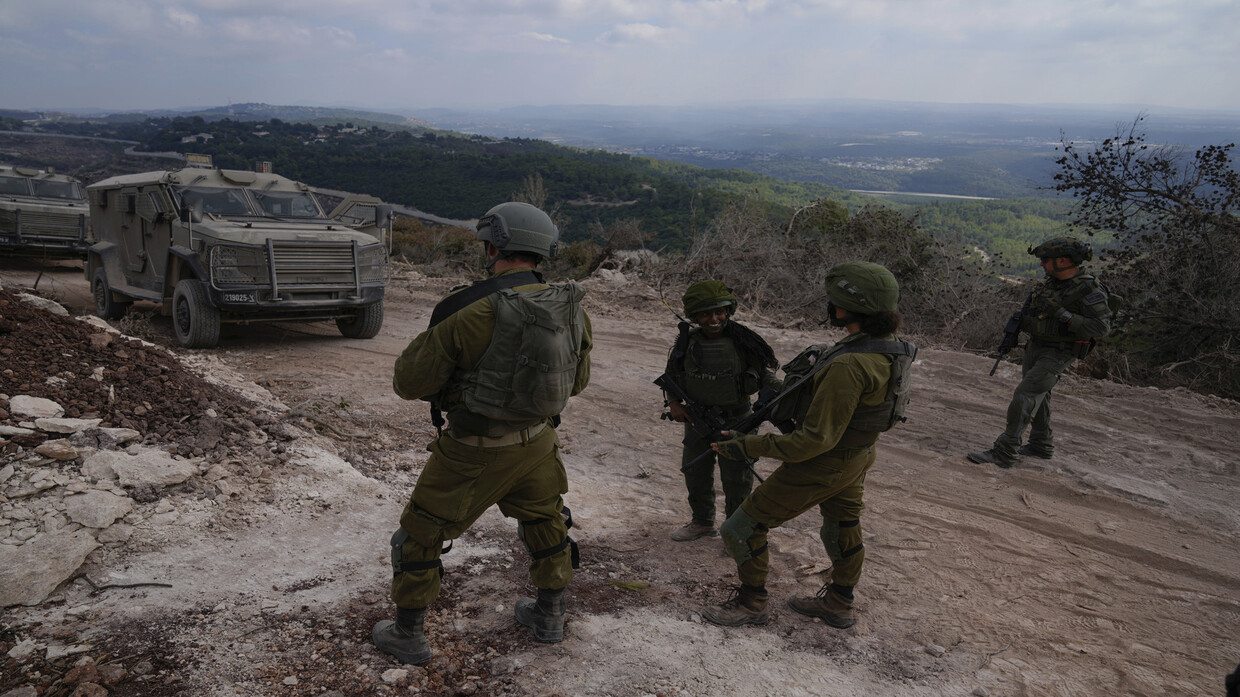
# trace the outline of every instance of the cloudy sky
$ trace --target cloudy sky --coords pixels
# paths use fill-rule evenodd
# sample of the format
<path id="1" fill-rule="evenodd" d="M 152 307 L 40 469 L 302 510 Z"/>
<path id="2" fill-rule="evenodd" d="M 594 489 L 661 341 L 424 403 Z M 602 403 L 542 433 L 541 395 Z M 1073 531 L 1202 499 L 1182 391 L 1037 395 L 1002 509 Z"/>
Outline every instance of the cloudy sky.
<path id="1" fill-rule="evenodd" d="M 1240 2 L 1233 0 L 206 0 L 0 0 L 0 108 L 172 108 L 246 102 L 395 108 L 575 104 L 639 105 L 846 98 L 950 102 L 1107 104 L 1240 110 Z"/>

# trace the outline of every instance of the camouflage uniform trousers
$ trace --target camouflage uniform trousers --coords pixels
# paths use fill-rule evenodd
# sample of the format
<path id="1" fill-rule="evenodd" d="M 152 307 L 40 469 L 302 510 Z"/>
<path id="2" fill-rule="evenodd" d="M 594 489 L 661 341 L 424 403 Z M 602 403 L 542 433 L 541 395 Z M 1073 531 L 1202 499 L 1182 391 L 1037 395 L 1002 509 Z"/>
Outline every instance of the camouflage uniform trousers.
<path id="1" fill-rule="evenodd" d="M 753 487 L 753 473 L 747 462 L 728 459 L 713 452 L 708 441 L 701 437 L 686 423 L 685 434 L 687 440 L 683 446 L 681 464 L 682 468 L 703 454 L 708 454 L 690 468 L 683 471 L 693 522 L 713 527 L 716 513 L 716 496 L 714 486 L 714 471 L 717 460 L 719 466 L 720 482 L 725 498 L 725 518 L 730 517 L 746 498 Z M 737 418 L 744 416 L 748 412 L 743 412 Z"/>
<path id="2" fill-rule="evenodd" d="M 430 444 L 431 455 L 402 514 L 392 547 L 394 574 L 390 597 L 399 608 L 416 609 L 428 606 L 439 594 L 441 569 L 438 563 L 443 543 L 461 536 L 491 505 L 498 504 L 501 513 L 520 522 L 518 533 L 531 555 L 529 570 L 531 581 L 537 588 L 554 590 L 565 588 L 572 579 L 571 554 L 566 544 L 567 530 L 561 515 L 563 504 L 562 495 L 567 492 L 567 476 L 560 456 L 558 436 L 553 428 L 547 427 L 526 442 L 498 447 L 481 447 L 465 444 L 446 435 Z"/>
<path id="3" fill-rule="evenodd" d="M 1022 379 L 1017 387 L 1007 410 L 1006 430 L 994 441 L 993 449 L 1003 456 L 1012 459 L 1016 457 L 1025 429 L 1031 426 L 1029 444 L 1033 449 L 1050 454 L 1053 450 L 1053 433 L 1051 427 L 1051 391 L 1075 357 L 1072 343 L 1053 343 L 1031 339 L 1024 350 L 1022 362 Z"/>
<path id="4" fill-rule="evenodd" d="M 749 495 L 736 514 L 729 518 L 721 530 L 730 552 L 737 562 L 739 579 L 742 584 L 758 587 L 764 586 L 769 572 L 768 532 L 814 507 L 818 507 L 823 519 L 820 536 L 832 564 L 832 582 L 845 586 L 854 586 L 859 580 L 865 556 L 860 523 L 865 478 L 876 459 L 875 446 L 850 449 L 838 448 L 800 463 L 784 463 Z"/>

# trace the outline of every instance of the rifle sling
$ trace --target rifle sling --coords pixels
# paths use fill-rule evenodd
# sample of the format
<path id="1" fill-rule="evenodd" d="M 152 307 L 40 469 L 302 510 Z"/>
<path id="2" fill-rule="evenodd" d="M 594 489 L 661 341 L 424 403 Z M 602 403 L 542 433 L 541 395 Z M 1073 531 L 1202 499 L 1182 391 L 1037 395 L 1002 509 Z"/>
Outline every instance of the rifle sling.
<path id="1" fill-rule="evenodd" d="M 455 313 L 477 301 L 499 291 L 517 286 L 534 284 L 545 282 L 536 271 L 523 271 L 516 273 L 497 277 L 493 277 L 477 282 L 470 286 L 441 300 L 435 307 L 432 313 L 428 328 L 432 328 Z"/>

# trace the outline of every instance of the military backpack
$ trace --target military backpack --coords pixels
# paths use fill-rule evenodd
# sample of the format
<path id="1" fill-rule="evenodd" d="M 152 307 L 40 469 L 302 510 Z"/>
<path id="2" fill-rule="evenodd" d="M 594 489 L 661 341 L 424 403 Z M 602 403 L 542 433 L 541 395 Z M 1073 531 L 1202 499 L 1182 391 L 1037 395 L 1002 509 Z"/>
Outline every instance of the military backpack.
<path id="1" fill-rule="evenodd" d="M 783 367 L 785 391 L 794 394 L 781 394 L 770 419 L 773 423 L 791 420 L 798 425 L 802 424 L 814 396 L 812 386 L 807 378 L 825 368 L 827 363 L 847 353 L 872 353 L 885 354 L 891 358 L 891 372 L 884 401 L 879 405 L 871 407 L 858 405 L 848 427 L 854 430 L 869 432 L 883 432 L 889 430 L 897 423 L 907 420 L 905 413 L 910 398 L 911 370 L 918 348 L 910 342 L 899 340 L 863 340 L 832 345 L 823 344 L 811 346 Z"/>

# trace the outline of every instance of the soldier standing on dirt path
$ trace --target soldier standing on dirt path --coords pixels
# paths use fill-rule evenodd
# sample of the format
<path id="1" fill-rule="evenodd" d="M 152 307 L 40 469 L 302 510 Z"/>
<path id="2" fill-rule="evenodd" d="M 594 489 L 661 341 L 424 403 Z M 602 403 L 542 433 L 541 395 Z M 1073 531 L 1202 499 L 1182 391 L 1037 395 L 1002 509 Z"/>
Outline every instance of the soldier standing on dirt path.
<path id="1" fill-rule="evenodd" d="M 847 329 L 849 336 L 834 345 L 813 345 L 784 367 L 784 390 L 796 390 L 780 396 L 775 419 L 791 418 L 796 427 L 787 434 L 740 435 L 714 444 L 715 451 L 737 460 L 767 456 L 783 460 L 778 469 L 759 485 L 719 529 L 728 550 L 737 564 L 740 585 L 729 600 L 703 610 L 703 618 L 720 625 L 765 624 L 768 620 L 766 580 L 769 572 L 768 531 L 817 506 L 823 519 L 820 535 L 832 563 L 830 580 L 815 596 L 791 599 L 788 605 L 801 614 L 821 618 L 835 628 L 853 626 L 853 589 L 859 580 L 865 555 L 860 520 L 865 477 L 876 459 L 875 444 L 880 434 L 902 418 L 907 399 L 908 375 L 917 348 L 893 337 L 902 320 L 897 311 L 899 291 L 895 277 L 883 266 L 863 261 L 835 265 L 826 276 L 830 324 Z"/>
<path id="2" fill-rule="evenodd" d="M 569 489 L 555 426 L 568 398 L 581 392 L 588 385 L 592 342 L 590 322 L 580 303 L 585 291 L 575 284 L 547 285 L 535 270 L 539 261 L 556 256 L 559 232 L 546 213 L 529 204 L 512 202 L 495 206 L 477 223 L 478 239 L 484 242 L 491 278 L 452 292 L 435 307 L 428 329 L 415 338 L 396 361 L 393 388 L 401 398 L 430 400 L 439 437 L 428 446 L 431 453 L 391 540 L 393 574 L 391 597 L 397 607 L 395 620 L 377 622 L 372 633 L 375 646 L 408 664 L 425 664 L 432 656 L 423 628 L 426 611 L 440 591 L 443 545 L 464 533 L 492 504 L 519 522 L 518 535 L 530 553 L 530 577 L 538 598 L 520 598 L 515 605 L 515 617 L 542 642 L 559 642 L 563 637 L 566 608 L 564 593 L 576 565 L 576 547 L 566 532 L 572 521 L 561 497 Z"/>
<path id="3" fill-rule="evenodd" d="M 1073 361 L 1088 355 L 1097 340 L 1110 332 L 1112 315 L 1106 288 L 1092 275 L 1082 272 L 1081 264 L 1092 259 L 1092 250 L 1088 244 L 1070 237 L 1059 237 L 1027 250 L 1039 258 L 1047 278 L 1034 289 L 1021 313 L 1020 329 L 1030 335 L 1022 360 L 1022 376 L 1007 410 L 1006 427 L 988 450 L 968 453 L 967 458 L 974 463 L 990 463 L 1002 468 L 1011 468 L 1021 454 L 1050 460 L 1053 455 L 1050 396 L 1060 377 Z M 1028 444 L 1021 446 L 1024 430 L 1032 425 Z"/>
<path id="4" fill-rule="evenodd" d="M 762 387 L 777 392 L 781 383 L 773 372 L 778 364 L 772 349 L 756 332 L 731 319 L 738 306 L 737 298 L 723 282 L 703 279 L 690 285 L 682 297 L 684 312 L 697 326 L 693 328 L 681 321 L 681 331 L 670 352 L 665 372 L 700 406 L 717 409 L 721 417 L 731 424 L 750 413 L 749 397 Z M 715 512 L 714 468 L 717 456 L 721 483 L 725 498 L 725 518 L 733 513 L 750 492 L 754 477 L 749 462 L 729 459 L 711 452 L 709 441 L 697 434 L 689 424 L 691 416 L 679 399 L 667 394 L 670 419 L 685 424 L 685 438 L 681 460 L 692 516 L 691 522 L 671 532 L 671 540 L 683 542 L 718 534 L 714 526 Z"/>

